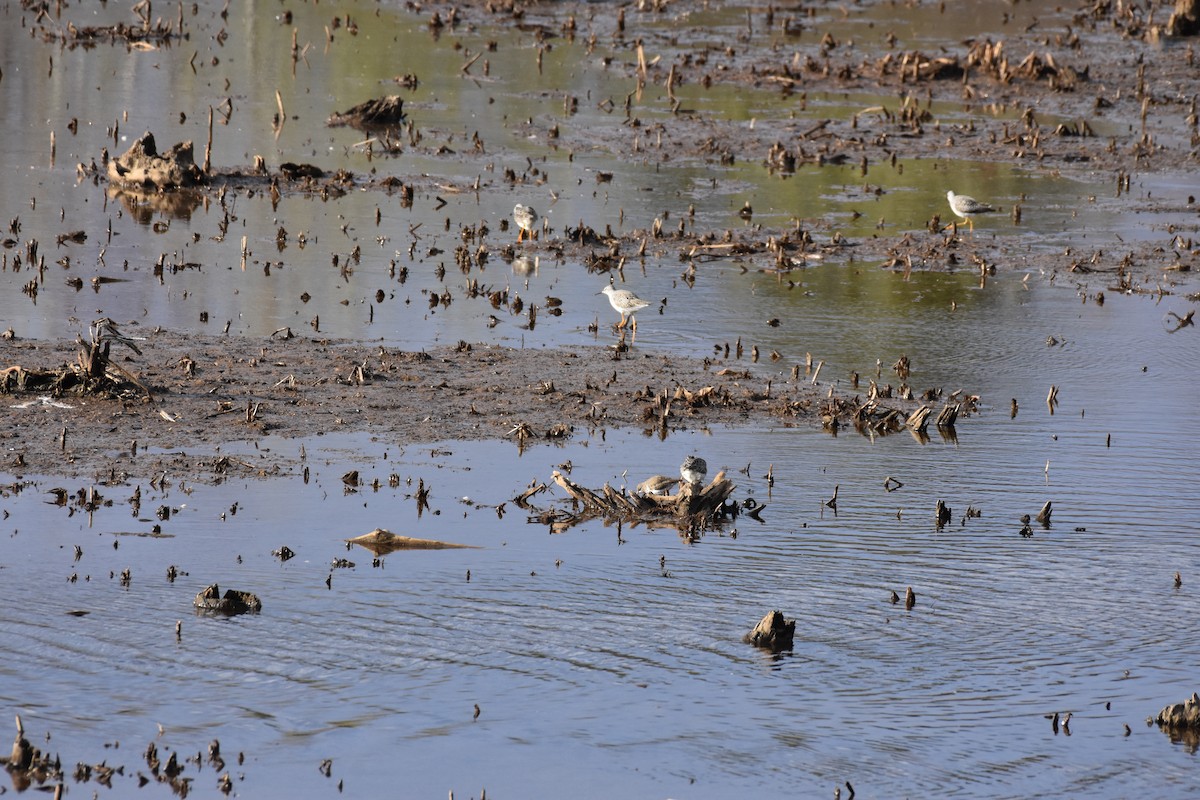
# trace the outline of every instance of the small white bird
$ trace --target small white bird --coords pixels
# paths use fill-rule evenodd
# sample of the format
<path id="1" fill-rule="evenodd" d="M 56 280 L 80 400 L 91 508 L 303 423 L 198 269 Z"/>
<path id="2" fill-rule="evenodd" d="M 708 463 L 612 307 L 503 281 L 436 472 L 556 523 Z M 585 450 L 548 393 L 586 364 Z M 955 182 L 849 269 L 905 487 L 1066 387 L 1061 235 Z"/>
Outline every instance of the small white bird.
<path id="1" fill-rule="evenodd" d="M 690 484 L 696 485 L 702 483 L 707 475 L 707 465 L 704 459 L 693 455 L 688 455 L 684 460 L 680 468 L 680 473 L 683 480 Z"/>
<path id="2" fill-rule="evenodd" d="M 538 222 L 539 216 L 536 210 L 531 207 L 519 203 L 514 206 L 513 213 L 513 218 L 519 230 L 518 239 L 520 243 L 525 233 L 528 233 L 531 239 L 535 238 L 535 227 Z"/>
<path id="3" fill-rule="evenodd" d="M 972 217 L 977 214 L 987 213 L 995 211 L 992 206 L 978 201 L 971 197 L 955 194 L 951 189 L 946 195 L 951 209 L 955 214 L 967 222 L 969 229 L 973 231 L 973 224 Z"/>
<path id="4" fill-rule="evenodd" d="M 633 330 L 636 334 L 636 320 L 633 315 L 638 311 L 648 306 L 649 303 L 641 299 L 629 290 L 617 289 L 611 284 L 602 289 L 601 293 L 607 295 L 611 306 L 621 315 L 621 321 L 617 327 L 624 328 L 631 319 Z"/>

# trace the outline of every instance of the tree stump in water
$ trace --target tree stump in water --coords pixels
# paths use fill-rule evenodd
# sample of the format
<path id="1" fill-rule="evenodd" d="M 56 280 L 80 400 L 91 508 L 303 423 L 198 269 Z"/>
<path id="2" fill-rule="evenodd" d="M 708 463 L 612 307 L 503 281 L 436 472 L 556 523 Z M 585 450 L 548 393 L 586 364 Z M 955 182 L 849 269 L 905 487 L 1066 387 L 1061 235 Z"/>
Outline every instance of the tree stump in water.
<path id="1" fill-rule="evenodd" d="M 1162 727 L 1175 728 L 1190 728 L 1200 731 L 1200 695 L 1194 692 L 1192 696 L 1182 703 L 1178 703 L 1164 707 L 1155 718 L 1155 722 Z"/>
<path id="2" fill-rule="evenodd" d="M 1166 27 L 1167 35 L 1182 37 L 1200 35 L 1200 0 L 1176 0 L 1175 7 Z"/>
<path id="3" fill-rule="evenodd" d="M 752 631 L 743 637 L 744 641 L 755 646 L 777 652 L 792 649 L 796 619 L 786 620 L 780 611 L 774 610 L 763 617 Z"/>

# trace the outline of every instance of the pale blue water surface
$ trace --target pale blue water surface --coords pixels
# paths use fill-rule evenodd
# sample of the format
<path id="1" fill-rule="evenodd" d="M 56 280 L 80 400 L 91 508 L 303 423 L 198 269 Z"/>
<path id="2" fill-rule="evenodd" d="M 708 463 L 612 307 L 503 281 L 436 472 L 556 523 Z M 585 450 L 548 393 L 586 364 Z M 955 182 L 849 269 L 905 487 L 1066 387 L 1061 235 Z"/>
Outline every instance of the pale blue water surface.
<path id="1" fill-rule="evenodd" d="M 0 272 L 0 322 L 25 339 L 70 338 L 98 315 L 132 326 L 266 337 L 279 327 L 414 350 L 463 340 L 526 347 L 607 346 L 612 311 L 595 293 L 606 279 L 544 253 L 528 276 L 497 258 L 467 277 L 452 262 L 460 225 L 498 226 L 517 199 L 535 203 L 552 224 L 647 230 L 666 211 L 672 226 L 694 205 L 696 228 L 741 225 L 735 211 L 753 196 L 758 223 L 860 237 L 922 229 L 950 183 L 1026 209 L 1020 228 L 1001 214 L 977 225 L 976 238 L 1004 243 L 1004 263 L 983 283 L 972 266 L 902 276 L 845 254 L 780 277 L 726 258 L 701 264 L 691 286 L 682 263 L 664 256 L 625 266 L 626 281 L 648 300 L 633 355 L 706 355 L 741 338 L 748 352 L 739 364 L 784 395 L 807 353 L 824 364 L 816 382 L 848 393 L 850 372 L 895 383 L 890 365 L 907 354 L 914 386 L 979 395 L 980 413 L 960 421 L 956 438 L 870 437 L 774 421 L 656 435 L 591 427 L 581 418 L 564 446 L 488 442 L 417 444 L 359 434 L 227 444 L 221 452 L 253 465 L 264 449 L 293 460 L 293 475 L 203 485 L 175 476 L 96 488 L 113 503 L 87 516 L 47 503 L 49 489 L 93 485 L 63 476 L 2 476 L 0 533 L 0 710 L 20 715 L 34 744 L 75 762 L 126 765 L 111 787 L 68 783 L 69 791 L 111 797 L 170 795 L 159 783 L 136 789 L 147 743 L 189 757 L 218 738 L 239 796 L 356 797 L 640 797 L 829 796 L 849 780 L 860 797 L 1184 797 L 1195 793 L 1197 757 L 1144 720 L 1197 690 L 1200 548 L 1195 511 L 1198 351 L 1194 327 L 1169 334 L 1168 316 L 1195 305 L 1181 296 L 1120 295 L 1110 274 L 1056 275 L 1038 266 L 1045 252 L 1103 250 L 1118 262 L 1124 241 L 1163 241 L 1196 224 L 1187 179 L 1136 175 L 1132 195 L 1178 198 L 1178 213 L 1113 208 L 1111 175 L 1043 173 L 1022 165 L 908 160 L 870 168 L 886 195 L 865 194 L 857 167 L 812 169 L 782 182 L 749 158 L 728 166 L 675 163 L 647 151 L 650 133 L 623 155 L 590 150 L 571 128 L 622 124 L 598 104 L 631 91 L 627 70 L 593 68 L 605 54 L 629 64 L 629 46 L 555 40 L 538 75 L 532 34 L 508 23 L 429 35 L 428 12 L 349 2 L 292 8 L 305 56 L 293 77 L 281 4 L 239 3 L 224 23 L 203 3 L 189 41 L 133 54 L 120 45 L 67 49 L 34 40 L 18 4 L 3 5 L 1 102 L 30 112 L 4 119 L 2 220 L 20 219 L 20 244 L 37 237 L 49 264 L 35 303 L 21 289 L 37 271 Z M 161 142 L 205 138 L 207 107 L 231 98 L 233 114 L 215 133 L 214 164 L 288 159 L 405 176 L 427 175 L 411 209 L 375 191 L 334 198 L 229 194 L 227 235 L 217 201 L 150 226 L 73 170 L 152 128 Z M 672 531 L 589 522 L 555 535 L 510 500 L 566 462 L 579 484 L 630 486 L 696 452 L 767 507 L 761 523 L 745 517 L 690 544 Z M 329 113 L 390 90 L 405 71 L 422 79 L 407 106 L 428 141 L 398 157 L 366 159 L 359 132 L 322 126 Z M 777 94 L 678 89 L 715 118 L 783 124 Z M 562 297 L 564 315 L 528 321 L 464 297 L 467 278 L 529 298 Z M 258 593 L 263 613 L 226 619 L 194 615 L 191 597 L 211 582 Z M 372 555 L 342 541 L 378 527 L 473 548 Z M 798 620 L 794 651 L 771 657 L 740 640 L 772 608 Z M 842 35 L 860 35 L 886 8 L 819 17 Z M 860 111 L 874 97 L 808 97 L 819 116 Z M 723 39 L 744 24 L 744 8 L 713 6 L 709 23 Z M 929 9 L 912 8 L 896 30 L 924 45 Z M 189 765 L 194 796 L 219 797 L 216 771 Z M 1053 525 L 1022 539 L 1020 516 L 1053 506 Z M 326 45 L 323 25 L 349 13 L 360 27 Z M 454 160 L 433 154 L 440 143 L 467 153 L 478 130 L 487 152 Z M 513 188 L 501 176 L 534 163 L 545 179 Z M 645 34 L 663 35 L 682 13 L 639 21 Z M 277 139 L 271 129 L 277 87 L 290 114 Z M 1025 3 L 1011 8 L 1015 25 L 1053 10 Z M 555 488 L 532 499 L 538 509 L 568 506 Z M 639 108 L 648 121 L 670 119 L 659 97 Z M 56 234 L 87 229 L 85 244 L 54 247 Z M 363 256 L 349 274 L 331 264 L 359 245 Z M 70 11 L 126 20 L 113 3 Z M 910 612 L 888 601 L 911 585 L 918 601 Z M 933 526 L 938 499 L 954 510 L 946 529 Z M 431 313 L 427 293 L 446 291 L 457 299 Z M 431 507 L 417 514 L 418 482 L 432 488 Z M 195 265 L 153 276 L 157 258 Z M 340 476 L 360 470 L 364 487 L 347 493 Z M 565 93 L 581 98 L 578 116 L 563 115 Z M 1071 712 L 1070 735 L 1045 717 Z M 286 544 L 298 555 L 283 564 L 270 552 Z M 1052 415 L 1044 401 L 1053 384 L 1061 402 Z M 138 517 L 127 502 L 137 485 L 143 493 Z M 591 28 L 610 30 L 600 3 Z M 91 276 L 123 278 L 92 291 Z M 557 122 L 566 144 L 545 136 Z"/>

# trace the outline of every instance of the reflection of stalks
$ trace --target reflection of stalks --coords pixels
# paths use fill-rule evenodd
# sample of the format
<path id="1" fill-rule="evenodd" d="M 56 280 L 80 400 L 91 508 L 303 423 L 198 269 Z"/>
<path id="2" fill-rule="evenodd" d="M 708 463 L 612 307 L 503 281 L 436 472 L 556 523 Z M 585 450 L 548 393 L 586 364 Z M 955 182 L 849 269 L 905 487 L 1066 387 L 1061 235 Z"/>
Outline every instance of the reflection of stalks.
<path id="1" fill-rule="evenodd" d="M 1185 327 L 1194 325 L 1194 319 L 1195 310 L 1193 309 L 1182 317 L 1178 314 L 1172 311 L 1168 311 L 1168 316 L 1173 317 L 1176 321 L 1174 328 L 1167 328 L 1167 333 L 1173 333 Z"/>
<path id="2" fill-rule="evenodd" d="M 283 127 L 286 118 L 285 116 L 285 112 L 280 92 L 276 89 L 275 96 L 277 104 L 278 113 L 274 129 L 275 138 L 278 139 Z"/>

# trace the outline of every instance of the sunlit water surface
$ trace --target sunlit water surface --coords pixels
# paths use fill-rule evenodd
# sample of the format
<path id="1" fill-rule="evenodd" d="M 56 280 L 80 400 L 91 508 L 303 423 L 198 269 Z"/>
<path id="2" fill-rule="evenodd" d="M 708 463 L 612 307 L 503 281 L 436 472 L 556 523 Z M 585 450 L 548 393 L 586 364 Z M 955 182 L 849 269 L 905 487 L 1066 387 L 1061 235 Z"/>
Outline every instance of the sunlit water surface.
<path id="1" fill-rule="evenodd" d="M 211 9 L 190 42 L 155 52 L 44 47 L 15 25 L 0 26 L 5 107 L 46 104 L 34 117 L 5 116 L 3 220 L 21 219 L 20 244 L 37 237 L 50 264 L 35 302 L 20 290 L 36 272 L 1 272 L 0 321 L 25 338 L 69 338 L 100 314 L 138 326 L 264 336 L 281 327 L 414 349 L 464 340 L 532 347 L 610 344 L 601 277 L 543 253 L 531 272 L 495 259 L 466 277 L 453 264 L 460 224 L 498 226 L 518 199 L 538 206 L 557 233 L 565 224 L 647 230 L 664 213 L 702 229 L 742 225 L 735 212 L 750 198 L 762 225 L 862 237 L 922 229 L 950 185 L 1026 209 L 1020 228 L 1001 214 L 977 225 L 976 238 L 1003 237 L 1012 260 L 982 285 L 973 266 L 902 277 L 845 254 L 782 277 L 724 259 L 700 264 L 693 287 L 670 257 L 626 265 L 626 281 L 655 305 L 643 313 L 634 354 L 708 355 L 741 338 L 756 378 L 787 394 L 793 365 L 824 361 L 816 383 L 848 392 L 851 373 L 897 383 L 890 364 L 909 355 L 913 386 L 979 394 L 982 412 L 922 445 L 907 433 L 879 439 L 775 425 L 671 433 L 665 438 L 577 426 L 569 444 L 518 450 L 514 442 L 420 445 L 349 435 L 224 447 L 251 464 L 263 447 L 295 458 L 292 477 L 196 486 L 171 475 L 163 492 L 144 483 L 140 517 L 129 513 L 134 484 L 98 487 L 114 504 L 88 517 L 48 503 L 47 489 L 84 484 L 51 476 L 4 476 L 0 582 L 9 600 L 0 612 L 0 703 L 64 761 L 129 765 L 107 795 L 130 796 L 147 742 L 191 755 L 218 738 L 243 796 L 359 796 L 581 797 L 825 796 L 849 780 L 862 796 L 1006 797 L 1184 795 L 1195 785 L 1196 758 L 1143 720 L 1196 690 L 1199 551 L 1195 511 L 1195 329 L 1168 334 L 1168 313 L 1190 309 L 1181 298 L 1121 297 L 1103 276 L 1043 275 L 1035 256 L 1066 247 L 1121 255 L 1109 235 L 1167 242 L 1169 225 L 1195 225 L 1194 213 L 1144 215 L 1135 202 L 1113 214 L 1111 175 L 1060 176 L 1003 164 L 902 160 L 895 166 L 806 168 L 788 181 L 768 176 L 755 155 L 728 166 L 675 163 L 650 150 L 648 133 L 623 156 L 589 150 L 571 129 L 623 123 L 598 105 L 631 91 L 629 45 L 554 42 L 537 74 L 530 35 L 513 27 L 429 35 L 425 15 L 327 3 L 295 12 L 307 56 L 291 77 L 291 29 L 255 3 L 230 8 L 229 41 L 218 46 Z M 404 177 L 427 173 L 456 189 L 421 188 L 411 209 L 378 192 L 336 198 L 229 194 L 230 230 L 216 201 L 183 216 L 138 218 L 73 169 L 153 128 L 162 146 L 190 137 L 202 148 L 208 107 L 229 96 L 235 112 L 215 133 L 214 164 L 294 160 Z M 633 485 L 651 473 L 672 473 L 687 452 L 699 452 L 768 509 L 689 544 L 672 532 L 593 523 L 553 536 L 510 499 L 566 461 L 582 485 Z M 399 157 L 366 159 L 354 130 L 323 128 L 327 114 L 395 88 L 391 77 L 414 70 L 422 80 L 409 112 L 429 141 Z M 686 102 L 717 118 L 784 126 L 792 113 L 775 94 L 681 87 Z M 377 527 L 479 548 L 392 553 L 379 564 L 342 541 Z M 211 582 L 260 594 L 263 613 L 224 620 L 193 615 L 191 597 Z M 559 296 L 566 313 L 529 321 L 463 295 L 468 278 L 536 301 Z M 798 620 L 795 650 L 772 658 L 740 640 L 772 608 Z M 809 96 L 812 118 L 850 115 L 880 98 Z M 1185 198 L 1193 183 L 1137 176 L 1132 194 Z M 323 24 L 349 12 L 362 28 L 324 48 Z M 1054 502 L 1053 526 L 1022 539 L 1020 518 Z M 499 41 L 468 80 L 449 38 L 476 52 Z M 827 22 L 841 35 L 864 36 L 877 11 Z M 547 180 L 511 188 L 500 176 L 506 166 L 526 174 L 531 158 Z M 671 118 L 659 87 L 636 110 L 653 123 Z M 435 156 L 438 143 L 466 152 L 477 129 L 489 152 L 472 158 Z M 276 139 L 269 126 L 277 87 L 291 116 Z M 705 23 L 731 37 L 744 18 L 734 9 Z M 432 488 L 432 506 L 419 516 L 413 495 L 420 480 Z M 216 797 L 216 773 L 206 769 L 192 791 Z M 86 229 L 87 243 L 54 247 L 56 234 Z M 911 612 L 888 601 L 911 585 L 918 597 Z M 347 493 L 340 476 L 358 468 L 367 488 Z M 950 526 L 934 529 L 937 500 L 954 509 Z M 608 72 L 579 68 L 611 53 L 618 63 Z M 1069 737 L 1043 715 L 1072 712 Z M 427 294 L 448 291 L 455 302 L 431 310 Z M 578 115 L 563 114 L 565 92 L 581 97 Z M 949 106 L 936 109 L 953 125 L 970 114 Z M 188 267 L 153 276 L 157 258 Z M 1052 384 L 1062 401 L 1052 416 L 1044 403 Z M 298 556 L 283 564 L 270 553 L 285 544 Z M 363 256 L 348 273 L 341 266 L 357 244 Z M 556 489 L 534 505 L 566 504 Z M 90 277 L 122 278 L 92 291 Z M 918 8 L 912 31 L 931 29 Z M 558 123 L 565 145 L 545 136 Z M 791 44 L 815 47 L 819 32 Z"/>

